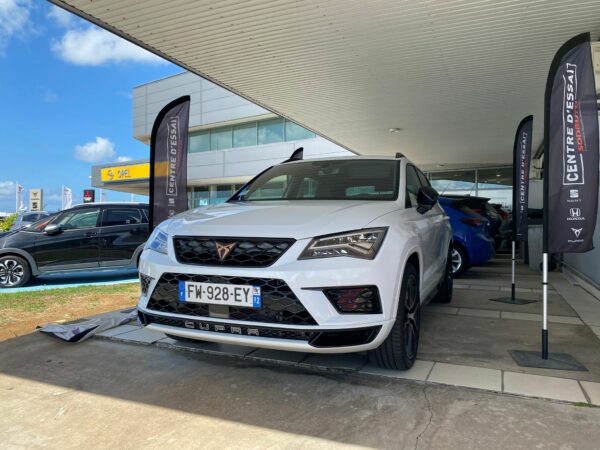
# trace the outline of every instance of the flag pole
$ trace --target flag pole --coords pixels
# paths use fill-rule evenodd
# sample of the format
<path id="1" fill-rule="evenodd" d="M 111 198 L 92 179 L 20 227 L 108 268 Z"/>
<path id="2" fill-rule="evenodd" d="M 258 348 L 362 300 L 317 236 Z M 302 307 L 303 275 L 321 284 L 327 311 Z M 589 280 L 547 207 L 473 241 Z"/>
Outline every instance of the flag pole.
<path id="1" fill-rule="evenodd" d="M 16 214 L 18 212 L 19 202 L 19 183 L 20 182 L 16 181 L 15 189 L 15 210 Z"/>
<path id="2" fill-rule="evenodd" d="M 62 185 L 61 188 L 61 211 L 64 210 L 64 195 L 65 191 L 64 189 L 64 185 Z"/>

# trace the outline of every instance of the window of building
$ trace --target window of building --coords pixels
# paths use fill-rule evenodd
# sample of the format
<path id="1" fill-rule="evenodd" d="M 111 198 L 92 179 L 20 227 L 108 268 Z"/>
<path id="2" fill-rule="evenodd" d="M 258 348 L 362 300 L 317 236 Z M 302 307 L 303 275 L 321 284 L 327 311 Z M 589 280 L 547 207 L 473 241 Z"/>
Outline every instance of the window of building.
<path id="1" fill-rule="evenodd" d="M 210 130 L 203 130 L 190 133 L 189 140 L 189 152 L 192 153 L 209 151 L 211 150 L 210 139 Z"/>
<path id="2" fill-rule="evenodd" d="M 219 150 L 228 149 L 232 148 L 232 127 L 223 127 L 210 130 L 210 150 Z"/>
<path id="3" fill-rule="evenodd" d="M 285 140 L 288 141 L 300 140 L 305 139 L 314 138 L 316 135 L 310 131 L 298 125 L 293 122 L 285 120 Z"/>
<path id="4" fill-rule="evenodd" d="M 464 170 L 460 171 L 431 172 L 431 186 L 441 194 L 470 195 L 476 195 L 476 175 L 475 170 Z"/>
<path id="5" fill-rule="evenodd" d="M 258 145 L 266 144 L 275 143 L 284 141 L 284 119 L 274 119 L 270 120 L 262 121 L 258 123 Z"/>
<path id="6" fill-rule="evenodd" d="M 253 123 L 237 125 L 233 127 L 233 147 L 235 148 L 239 147 L 256 146 L 257 144 L 257 122 L 251 122 Z"/>

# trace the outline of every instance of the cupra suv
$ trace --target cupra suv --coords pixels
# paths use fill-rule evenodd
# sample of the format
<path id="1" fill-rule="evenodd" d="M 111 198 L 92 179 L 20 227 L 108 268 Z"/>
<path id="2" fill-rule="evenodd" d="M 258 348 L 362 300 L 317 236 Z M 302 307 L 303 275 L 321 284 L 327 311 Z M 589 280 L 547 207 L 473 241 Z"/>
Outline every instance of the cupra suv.
<path id="1" fill-rule="evenodd" d="M 282 350 L 321 353 L 342 353 L 367 351 L 376 363 L 385 368 L 408 369 L 413 365 L 418 349 L 421 306 L 431 300 L 450 302 L 452 294 L 451 262 L 451 230 L 447 216 L 437 201 L 437 194 L 421 171 L 405 158 L 361 157 L 303 160 L 295 153 L 290 160 L 265 170 L 248 183 L 226 203 L 190 210 L 160 224 L 151 235 L 140 260 L 141 295 L 138 306 L 140 321 L 149 328 L 181 340 L 192 339 Z"/>

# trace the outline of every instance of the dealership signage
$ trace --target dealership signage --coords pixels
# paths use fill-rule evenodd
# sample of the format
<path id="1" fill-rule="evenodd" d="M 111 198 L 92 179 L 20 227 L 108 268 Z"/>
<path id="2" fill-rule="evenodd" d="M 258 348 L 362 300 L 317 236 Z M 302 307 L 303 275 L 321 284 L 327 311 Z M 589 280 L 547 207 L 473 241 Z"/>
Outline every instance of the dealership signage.
<path id="1" fill-rule="evenodd" d="M 547 249 L 549 253 L 568 252 L 585 252 L 593 249 L 593 236 L 596 223 L 598 200 L 598 183 L 599 151 L 598 118 L 595 83 L 589 34 L 583 34 L 574 38 L 563 46 L 555 58 L 551 71 L 547 88 L 548 103 L 547 108 L 546 152 L 544 157 L 547 198 Z"/>
<path id="2" fill-rule="evenodd" d="M 85 189 L 83 195 L 83 203 L 94 203 L 95 201 L 95 190 L 93 189 Z"/>
<path id="3" fill-rule="evenodd" d="M 101 169 L 100 176 L 101 181 L 107 183 L 145 180 L 149 178 L 150 174 L 150 163 L 142 163 L 140 164 L 134 164 L 122 165 L 111 167 L 106 167 Z"/>
<path id="4" fill-rule="evenodd" d="M 166 105 L 158 115 L 154 124 L 151 137 L 150 162 L 150 224 L 152 229 L 164 220 L 188 209 L 187 194 L 187 158 L 190 96 L 184 96 Z"/>
<path id="5" fill-rule="evenodd" d="M 29 189 L 29 211 L 43 211 L 43 189 Z"/>
<path id="6" fill-rule="evenodd" d="M 528 197 L 532 136 L 533 116 L 528 116 L 522 120 L 517 129 L 515 139 L 513 159 L 513 241 L 526 241 L 528 234 Z"/>

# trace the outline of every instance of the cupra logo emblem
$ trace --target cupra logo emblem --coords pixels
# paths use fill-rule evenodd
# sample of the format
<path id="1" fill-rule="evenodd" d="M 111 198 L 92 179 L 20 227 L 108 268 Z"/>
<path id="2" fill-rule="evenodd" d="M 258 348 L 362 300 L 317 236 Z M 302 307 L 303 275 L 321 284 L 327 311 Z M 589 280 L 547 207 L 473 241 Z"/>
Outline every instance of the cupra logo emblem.
<path id="1" fill-rule="evenodd" d="M 229 255 L 236 245 L 236 243 L 224 244 L 215 241 L 215 245 L 219 259 L 222 263 L 228 255 Z"/>

